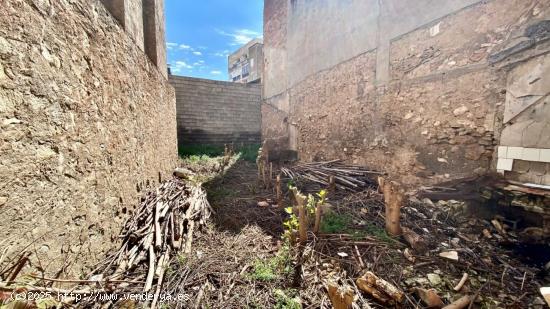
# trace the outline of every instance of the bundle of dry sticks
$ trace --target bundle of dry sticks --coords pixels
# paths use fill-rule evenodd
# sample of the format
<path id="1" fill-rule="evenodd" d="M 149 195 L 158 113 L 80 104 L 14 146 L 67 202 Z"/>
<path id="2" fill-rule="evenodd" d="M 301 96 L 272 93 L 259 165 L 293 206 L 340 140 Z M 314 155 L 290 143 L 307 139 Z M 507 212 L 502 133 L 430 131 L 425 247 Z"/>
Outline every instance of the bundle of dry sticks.
<path id="1" fill-rule="evenodd" d="M 159 186 L 157 190 L 148 193 L 142 200 L 140 206 L 126 222 L 120 236 L 123 240 L 120 249 L 99 266 L 95 274 L 108 281 L 131 278 L 133 282 L 143 282 L 143 292 L 151 291 L 153 286 L 156 285 L 156 290 L 152 305 L 154 308 L 164 277 L 164 272 L 169 264 L 170 256 L 183 249 L 184 253 L 190 253 L 194 229 L 198 226 L 205 224 L 213 211 L 207 199 L 206 193 L 200 185 L 190 186 L 180 179 L 174 178 Z"/>
<path id="2" fill-rule="evenodd" d="M 370 170 L 364 167 L 359 166 L 345 165 L 339 160 L 332 161 L 305 163 L 299 164 L 288 168 L 283 166 L 280 171 L 286 176 L 293 180 L 302 179 L 319 184 L 324 187 L 329 187 L 334 186 L 339 189 L 355 192 L 358 192 L 372 185 L 376 185 L 376 175 L 383 175 L 383 173 Z"/>

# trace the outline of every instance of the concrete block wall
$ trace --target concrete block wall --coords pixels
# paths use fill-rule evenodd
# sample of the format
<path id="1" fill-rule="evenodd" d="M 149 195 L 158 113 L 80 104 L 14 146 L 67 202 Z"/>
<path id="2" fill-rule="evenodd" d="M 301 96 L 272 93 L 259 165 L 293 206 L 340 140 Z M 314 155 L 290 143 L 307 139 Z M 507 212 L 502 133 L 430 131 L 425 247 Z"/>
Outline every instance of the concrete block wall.
<path id="1" fill-rule="evenodd" d="M 530 25 L 550 19 L 550 2 L 541 0 L 422 0 L 413 2 L 406 0 L 354 0 L 346 1 L 266 0 L 264 8 L 264 88 L 262 138 L 272 145 L 270 149 L 294 149 L 302 161 L 340 159 L 385 171 L 406 184 L 433 183 L 497 170 L 496 145 L 519 146 L 527 148 L 550 148 L 547 134 L 532 134 L 544 131 L 550 118 L 547 109 L 548 92 L 547 81 L 548 64 L 541 43 L 514 62 L 499 59 L 502 63 L 496 64 L 494 58 L 508 45 L 526 46 L 535 39 L 524 35 Z M 535 32 L 538 36 L 548 30 L 543 26 Z M 514 115 L 510 121 L 506 115 Z M 518 87 L 528 91 L 517 91 Z"/>
<path id="2" fill-rule="evenodd" d="M 176 90 L 178 135 L 178 146 L 201 144 L 220 145 L 231 143 L 240 144 L 260 144 L 261 116 L 261 86 L 256 84 L 244 84 L 177 76 L 171 75 L 169 80 Z"/>

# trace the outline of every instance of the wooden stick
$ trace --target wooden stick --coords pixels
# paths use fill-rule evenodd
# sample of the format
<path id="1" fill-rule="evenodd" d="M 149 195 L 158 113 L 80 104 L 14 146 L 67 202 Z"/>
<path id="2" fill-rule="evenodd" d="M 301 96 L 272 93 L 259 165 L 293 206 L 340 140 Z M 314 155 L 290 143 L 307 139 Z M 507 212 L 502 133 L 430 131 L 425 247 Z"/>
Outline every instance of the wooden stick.
<path id="1" fill-rule="evenodd" d="M 294 194 L 295 199 L 297 203 L 298 212 L 299 226 L 299 241 L 302 245 L 306 243 L 307 241 L 307 220 L 305 207 L 306 197 L 297 190 L 297 188 L 293 188 L 292 190 Z"/>
<path id="2" fill-rule="evenodd" d="M 314 234 L 318 234 L 319 233 L 322 216 L 323 205 L 321 203 L 317 203 L 316 207 L 315 218 L 314 231 L 313 229 Z"/>
<path id="3" fill-rule="evenodd" d="M 383 194 L 384 192 L 385 180 L 383 177 L 379 177 L 377 178 L 378 184 L 378 193 L 379 193 Z"/>
<path id="4" fill-rule="evenodd" d="M 334 193 L 336 188 L 335 185 L 335 177 L 331 175 L 330 177 L 329 175 L 329 178 L 328 183 L 329 181 L 328 191 L 331 195 L 332 194 Z"/>
<path id="5" fill-rule="evenodd" d="M 354 245 L 354 248 L 358 258 L 361 268 L 364 269 L 365 267 L 365 265 L 358 248 L 357 245 Z"/>
<path id="6" fill-rule="evenodd" d="M 459 291 L 460 291 L 467 280 L 468 278 L 468 274 L 466 273 L 464 273 L 463 276 L 459 282 L 453 289 L 458 292 Z"/>
<path id="7" fill-rule="evenodd" d="M 186 243 L 185 250 L 183 251 L 187 254 L 191 253 L 191 249 L 193 233 L 195 222 L 195 221 L 191 219 L 189 220 L 188 229 Z"/>
<path id="8" fill-rule="evenodd" d="M 206 281 L 201 287 L 198 293 L 197 297 L 195 301 L 195 304 L 194 309 L 196 309 L 201 308 L 200 304 L 203 298 L 204 294 L 204 290 L 207 288 L 209 281 Z"/>
<path id="9" fill-rule="evenodd" d="M 27 275 L 30 277 L 41 280 L 54 282 L 71 283 L 97 283 L 97 282 L 106 284 L 107 283 L 121 283 L 142 284 L 146 282 L 144 281 L 121 280 L 101 279 L 103 280 L 89 280 L 67 279 L 60 279 L 37 276 L 30 274 L 32 275 Z"/>
<path id="10" fill-rule="evenodd" d="M 391 299 L 381 291 L 380 291 L 368 283 L 366 279 L 361 277 L 356 280 L 356 284 L 359 289 L 367 293 L 373 297 L 375 299 L 384 304 L 389 304 L 391 301 Z"/>
<path id="11" fill-rule="evenodd" d="M 155 261 L 156 259 L 154 250 L 153 245 L 149 245 L 149 266 L 148 273 L 145 286 L 144 288 L 144 292 L 148 292 L 151 289 L 155 272 Z"/>
<path id="12" fill-rule="evenodd" d="M 270 188 L 272 186 L 273 172 L 273 164 L 271 161 L 269 164 L 269 184 Z"/>
<path id="13" fill-rule="evenodd" d="M 383 189 L 385 202 L 386 227 L 386 231 L 393 236 L 397 236 L 401 234 L 400 219 L 400 210 L 403 203 L 404 198 L 404 194 L 401 190 L 400 185 L 396 182 L 388 182 L 384 180 L 382 182 L 384 185 Z"/>
<path id="14" fill-rule="evenodd" d="M 155 212 L 154 216 L 155 216 L 154 222 L 155 232 L 155 246 L 159 249 L 162 245 L 162 241 L 160 225 L 160 209 L 162 205 L 162 204 L 159 200 L 156 204 L 155 208 Z"/>
<path id="15" fill-rule="evenodd" d="M 416 233 L 412 230 L 405 227 L 401 228 L 402 235 L 403 237 L 406 241 L 411 247 L 413 249 L 419 253 L 423 254 L 424 253 L 428 250 L 428 246 L 421 236 Z"/>
<path id="16" fill-rule="evenodd" d="M 375 287 L 379 290 L 382 291 L 388 295 L 394 300 L 399 303 L 402 303 L 405 299 L 404 293 L 392 284 L 383 279 L 380 278 L 370 271 L 365 273 L 363 277 L 369 285 Z"/>
<path id="17" fill-rule="evenodd" d="M 282 196 L 281 183 L 281 176 L 279 175 L 277 175 L 276 180 L 276 194 L 277 204 L 280 209 L 284 208 Z"/>
<path id="18" fill-rule="evenodd" d="M 159 262 L 158 269 L 157 267 L 158 277 L 156 289 L 151 306 L 151 309 L 155 309 L 160 295 L 162 285 L 164 278 L 165 269 L 167 264 L 169 264 L 170 248 L 169 246 L 167 250 L 164 254 Z"/>
<path id="19" fill-rule="evenodd" d="M 470 304 L 473 300 L 471 296 L 467 295 L 462 297 L 450 304 L 442 308 L 445 309 L 460 309 L 464 308 Z"/>
<path id="20" fill-rule="evenodd" d="M 22 269 L 25 265 L 29 259 L 29 257 L 31 254 L 32 253 L 28 252 L 24 254 L 17 263 L 16 266 L 9 277 L 7 281 L 10 282 L 16 279 L 17 276 Z"/>

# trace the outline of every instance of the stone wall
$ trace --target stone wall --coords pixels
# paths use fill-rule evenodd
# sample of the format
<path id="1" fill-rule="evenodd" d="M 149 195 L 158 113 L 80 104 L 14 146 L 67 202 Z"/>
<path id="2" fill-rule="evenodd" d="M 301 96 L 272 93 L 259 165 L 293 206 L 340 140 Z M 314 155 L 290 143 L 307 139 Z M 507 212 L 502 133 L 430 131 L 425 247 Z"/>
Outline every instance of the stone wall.
<path id="1" fill-rule="evenodd" d="M 265 3 L 264 20 L 264 44 L 266 72 L 264 80 L 263 137 L 274 150 L 295 150 L 302 161 L 340 159 L 386 171 L 406 184 L 430 183 L 496 170 L 496 147 L 508 136 L 507 131 L 517 131 L 513 126 L 502 121 L 510 91 L 510 72 L 517 70 L 528 72 L 530 68 L 515 68 L 520 64 L 496 65 L 491 56 L 499 53 L 503 46 L 518 40 L 530 25 L 550 18 L 550 2 L 541 0 L 443 1 L 425 0 L 412 2 L 404 0 L 372 1 L 342 1 L 270 0 Z M 543 85 L 546 59 L 531 64 L 541 76 L 531 78 Z M 540 110 L 536 128 L 545 127 L 549 114 Z M 537 90 L 532 101 L 540 102 L 546 92 Z M 550 148 L 550 144 L 543 141 L 545 134 L 537 148 Z M 519 125 L 528 125 L 532 119 Z"/>
<path id="2" fill-rule="evenodd" d="M 0 173 L 0 235 L 2 250 L 12 243 L 9 253 L 15 253 L 33 241 L 31 265 L 42 268 L 51 275 L 60 270 L 66 260 L 64 273 L 75 276 L 102 258 L 116 246 L 121 225 L 146 189 L 169 176 L 177 161 L 175 93 L 173 89 L 156 67 L 120 26 L 99 0 L 49 1 L 27 0 L 8 0 L 2 2 L 0 13 Z"/>
<path id="3" fill-rule="evenodd" d="M 239 144 L 260 144 L 261 117 L 260 107 L 261 103 L 261 86 L 257 84 L 245 84 L 186 77 L 170 75 L 169 80 L 176 90 L 177 108 L 178 138 L 178 146 L 191 145 L 220 145 L 232 143 Z"/>

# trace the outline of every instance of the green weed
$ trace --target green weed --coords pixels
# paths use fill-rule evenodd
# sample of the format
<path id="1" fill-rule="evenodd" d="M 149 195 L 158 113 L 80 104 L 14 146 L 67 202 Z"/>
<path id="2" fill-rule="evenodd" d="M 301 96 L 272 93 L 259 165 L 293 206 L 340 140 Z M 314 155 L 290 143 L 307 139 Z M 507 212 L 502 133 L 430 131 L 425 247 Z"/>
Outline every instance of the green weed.
<path id="1" fill-rule="evenodd" d="M 255 261 L 254 266 L 254 271 L 250 274 L 250 278 L 255 280 L 262 281 L 273 281 L 278 279 L 285 275 L 292 273 L 292 263 L 290 253 L 290 248 L 285 245 L 281 249 L 276 256 L 268 259 L 264 260 L 259 259 Z"/>
<path id="2" fill-rule="evenodd" d="M 342 215 L 334 213 L 327 213 L 323 218 L 321 224 L 321 232 L 327 234 L 342 233 L 348 231 L 350 225 L 352 221 L 351 217 L 347 215 Z"/>
<path id="3" fill-rule="evenodd" d="M 399 243 L 397 240 L 392 237 L 382 228 L 370 223 L 366 224 L 364 227 L 358 228 L 352 228 L 352 218 L 348 215 L 329 213 L 324 216 L 321 225 L 321 231 L 328 234 L 341 233 L 350 234 L 353 240 L 359 240 L 363 239 L 367 236 L 372 236 L 381 241 L 392 244 Z"/>
<path id="4" fill-rule="evenodd" d="M 274 290 L 276 302 L 274 309 L 302 309 L 301 301 L 296 290 L 289 290 L 285 291 L 278 289 Z"/>
<path id="5" fill-rule="evenodd" d="M 399 242 L 388 234 L 385 229 L 377 226 L 373 224 L 367 224 L 364 228 L 364 232 L 369 235 L 373 236 L 378 239 L 384 242 L 389 243 L 399 243 Z"/>
<path id="6" fill-rule="evenodd" d="M 191 160 L 198 160 L 197 163 L 206 158 L 211 158 L 216 157 L 223 156 L 225 147 L 220 145 L 186 145 L 179 148 L 179 155 L 185 159 L 189 158 Z M 260 145 L 258 144 L 249 145 L 234 146 L 234 153 L 239 154 L 241 159 L 251 162 L 255 162 Z"/>

